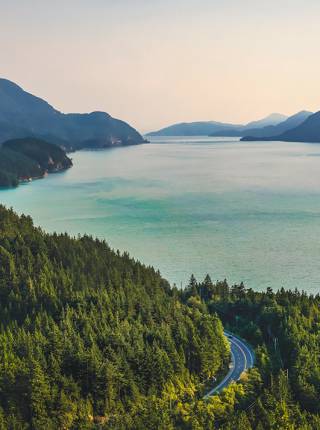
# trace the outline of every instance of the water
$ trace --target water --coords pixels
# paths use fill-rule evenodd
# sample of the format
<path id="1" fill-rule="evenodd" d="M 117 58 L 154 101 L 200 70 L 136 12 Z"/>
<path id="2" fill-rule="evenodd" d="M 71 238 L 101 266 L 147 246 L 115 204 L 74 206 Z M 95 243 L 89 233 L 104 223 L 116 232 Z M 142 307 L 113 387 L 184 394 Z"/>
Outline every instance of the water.
<path id="1" fill-rule="evenodd" d="M 211 138 L 152 138 L 153 144 L 94 152 L 84 151 L 73 154 L 74 167 L 65 173 L 56 174 L 12 190 L 0 191 L 0 201 L 20 213 L 30 214 L 38 225 L 49 231 L 66 231 L 74 235 L 85 232 L 106 239 L 113 248 L 128 251 L 146 264 L 155 265 L 170 282 L 184 285 L 192 272 L 200 279 L 209 272 L 213 279 L 227 279 L 232 283 L 243 281 L 247 286 L 260 290 L 270 286 L 274 288 L 299 288 L 315 293 L 320 291 L 320 145 L 271 142 L 254 142 L 244 143 L 227 139 L 219 140 Z"/>

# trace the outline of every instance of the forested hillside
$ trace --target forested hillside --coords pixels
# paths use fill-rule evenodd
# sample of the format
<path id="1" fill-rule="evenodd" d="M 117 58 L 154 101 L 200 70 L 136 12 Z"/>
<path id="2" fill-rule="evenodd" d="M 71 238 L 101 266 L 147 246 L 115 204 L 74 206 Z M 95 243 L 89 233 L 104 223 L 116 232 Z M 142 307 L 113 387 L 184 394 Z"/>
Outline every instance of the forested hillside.
<path id="1" fill-rule="evenodd" d="M 274 293 L 270 288 L 265 292 L 256 292 L 251 289 L 246 289 L 243 284 L 229 287 L 226 281 L 213 284 L 208 276 L 203 283 L 197 283 L 194 277 L 183 295 L 184 300 L 197 302 L 208 309 L 210 313 L 219 315 L 226 327 L 242 336 L 256 346 L 256 363 L 258 370 L 254 369 L 249 376 L 243 378 L 244 395 L 238 396 L 239 402 L 228 417 L 224 417 L 220 422 L 221 428 L 230 429 L 320 429 L 320 296 L 307 295 L 305 292 L 280 290 Z M 249 392 L 248 387 L 254 382 L 254 394 Z"/>
<path id="2" fill-rule="evenodd" d="M 67 235 L 47 234 L 34 227 L 30 218 L 0 207 L 0 429 L 35 430 L 49 429 L 182 430 L 220 429 L 315 430 L 320 429 L 320 298 L 301 293 L 281 290 L 275 293 L 270 289 L 262 293 L 247 289 L 242 284 L 231 287 L 225 282 L 212 283 L 209 275 L 199 284 L 193 276 L 184 292 L 172 287 L 152 268 L 144 266 L 127 255 L 112 251 L 106 243 L 87 236 L 72 239 Z M 233 383 L 220 394 L 207 399 L 202 398 L 214 377 L 220 378 L 226 370 L 229 360 L 229 348 L 219 316 L 225 326 L 251 342 L 256 348 L 256 367 L 243 376 L 238 384 Z"/>
<path id="3" fill-rule="evenodd" d="M 216 316 L 207 314 L 196 307 L 182 304 L 178 294 L 154 269 L 146 267 L 127 256 L 112 251 L 105 243 L 86 236 L 73 239 L 66 235 L 49 235 L 34 227 L 30 218 L 25 216 L 20 217 L 0 206 L 0 429 L 83 429 L 100 428 L 121 429 L 170 428 L 173 422 L 184 421 L 184 413 L 175 411 L 175 416 L 169 414 L 177 406 L 183 410 L 179 397 L 195 400 L 201 384 L 225 367 L 229 360 L 229 350 L 220 321 Z"/>
<path id="4" fill-rule="evenodd" d="M 33 178 L 41 178 L 47 173 L 57 172 L 68 168 L 72 166 L 72 162 L 63 149 L 55 145 L 39 139 L 31 138 L 25 138 L 21 139 L 17 139 L 4 142 L 0 147 L 0 186 L 9 187 L 13 187 L 18 185 L 21 180 L 29 180 Z"/>

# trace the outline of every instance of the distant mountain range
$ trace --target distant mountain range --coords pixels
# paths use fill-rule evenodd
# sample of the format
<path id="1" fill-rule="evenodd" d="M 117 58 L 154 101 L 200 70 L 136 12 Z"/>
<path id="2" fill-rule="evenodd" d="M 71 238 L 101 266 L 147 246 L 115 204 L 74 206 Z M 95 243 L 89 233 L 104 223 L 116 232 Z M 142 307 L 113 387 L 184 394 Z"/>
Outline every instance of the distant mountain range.
<path id="1" fill-rule="evenodd" d="M 212 121 L 198 121 L 200 122 L 181 123 L 175 124 L 153 132 L 148 133 L 147 136 L 207 136 L 214 132 L 218 130 L 227 129 L 238 129 L 242 125 L 233 125 L 225 123 L 218 122 Z"/>
<path id="2" fill-rule="evenodd" d="M 7 140 L 30 137 L 35 138 L 59 145 L 67 151 L 71 151 L 86 148 L 103 148 L 128 145 L 134 145 L 146 142 L 139 132 L 123 121 L 114 118 L 104 112 L 95 112 L 84 114 L 75 113 L 65 114 L 55 109 L 45 101 L 25 91 L 14 83 L 6 79 L 0 79 L 0 145 Z M 175 124 L 147 134 L 147 136 L 222 136 L 229 137 L 234 136 L 241 137 L 243 141 L 262 140 L 275 140 L 320 142 L 320 113 L 313 114 L 307 111 L 302 111 L 290 117 L 277 113 L 273 113 L 265 118 L 244 125 L 226 123 L 214 121 L 203 121 Z"/>
<path id="3" fill-rule="evenodd" d="M 253 135 L 259 131 L 267 128 L 276 127 L 281 124 L 288 120 L 287 116 L 280 114 L 274 113 L 260 120 L 250 122 L 237 128 L 229 129 L 228 128 L 224 129 L 217 130 L 216 132 L 210 134 L 209 136 L 216 137 L 239 137 L 251 134 Z"/>
<path id="4" fill-rule="evenodd" d="M 312 112 L 302 111 L 288 118 L 284 121 L 278 124 L 260 128 L 249 129 L 245 131 L 245 136 L 241 140 L 245 141 L 254 140 L 267 137 L 269 138 L 279 136 L 288 131 L 302 124 L 306 119 L 312 115 Z"/>
<path id="5" fill-rule="evenodd" d="M 211 122 L 198 122 L 177 124 L 167 127 L 156 132 L 149 133 L 149 136 L 176 136 L 183 135 L 187 136 L 204 135 L 219 137 L 242 137 L 241 141 L 250 141 L 265 140 L 315 142 L 320 142 L 320 112 L 314 114 L 308 111 L 301 111 L 289 117 L 279 114 L 272 114 L 261 120 L 252 122 L 245 125 L 238 125 L 209 121 Z"/>
<path id="6" fill-rule="evenodd" d="M 281 134 L 277 135 L 258 137 L 248 136 L 241 139 L 241 140 L 246 141 L 251 141 L 262 140 L 267 141 L 274 140 L 276 141 L 301 142 L 320 143 L 320 112 L 310 115 L 301 123 L 295 127 L 285 131 Z"/>
<path id="7" fill-rule="evenodd" d="M 251 122 L 245 125 L 225 123 L 213 121 L 204 121 L 185 123 L 174 124 L 154 132 L 147 133 L 147 136 L 220 136 L 244 136 L 245 130 L 249 130 L 255 128 L 276 125 L 288 118 L 285 115 L 274 113 L 260 120 Z"/>
<path id="8" fill-rule="evenodd" d="M 0 79 L 0 143 L 10 139 L 30 137 L 40 138 L 63 147 L 69 151 L 84 148 L 100 148 L 124 145 L 131 145 L 143 143 L 144 139 L 136 130 L 126 123 L 112 117 L 104 112 L 94 112 L 86 114 L 64 114 L 55 109 L 45 101 L 28 93 L 11 81 L 4 79 Z"/>

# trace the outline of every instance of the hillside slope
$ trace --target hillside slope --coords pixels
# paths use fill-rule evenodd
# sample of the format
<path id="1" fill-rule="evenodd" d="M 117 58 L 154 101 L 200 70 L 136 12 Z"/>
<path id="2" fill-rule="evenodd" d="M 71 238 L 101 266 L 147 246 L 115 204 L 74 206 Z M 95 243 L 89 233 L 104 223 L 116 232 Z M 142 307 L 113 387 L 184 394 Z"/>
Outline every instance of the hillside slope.
<path id="1" fill-rule="evenodd" d="M 209 136 L 222 137 L 239 137 L 250 134 L 254 134 L 262 132 L 266 129 L 273 129 L 273 127 L 277 127 L 285 122 L 289 119 L 287 116 L 280 114 L 274 113 L 260 120 L 256 121 L 252 121 L 238 129 L 230 130 L 224 128 L 216 131 Z"/>
<path id="2" fill-rule="evenodd" d="M 111 250 L 106 243 L 86 236 L 74 239 L 66 235 L 49 235 L 34 227 L 30 218 L 25 216 L 20 217 L 0 205 L 0 428 L 47 429 L 90 429 L 99 428 L 124 429 L 169 428 L 163 419 L 163 425 L 147 418 L 149 405 L 157 399 L 167 403 L 168 396 L 172 396 L 172 386 L 186 391 L 184 396 L 194 396 L 199 383 L 211 377 L 224 367 L 229 360 L 229 351 L 220 320 L 201 311 L 200 307 L 184 305 L 179 298 L 178 291 L 174 289 L 152 268 L 146 267 L 130 258 L 127 254 L 121 255 Z M 144 414 L 143 425 L 139 422 Z M 156 417 L 155 410 L 149 410 Z"/>
<path id="3" fill-rule="evenodd" d="M 301 125 L 286 132 L 279 136 L 278 135 L 279 140 L 290 141 L 295 141 L 316 143 L 320 143 L 320 111 L 308 117 Z"/>
<path id="4" fill-rule="evenodd" d="M 157 131 L 148 133 L 147 136 L 214 136 L 218 137 L 223 136 L 242 136 L 245 132 L 245 130 L 255 127 L 263 127 L 271 125 L 275 125 L 285 120 L 287 117 L 283 115 L 275 113 L 256 121 L 251 122 L 245 125 L 225 123 L 213 121 L 203 121 L 184 123 L 173 124 L 173 125 L 163 128 Z"/>
<path id="5" fill-rule="evenodd" d="M 278 141 L 299 142 L 316 143 L 320 143 L 320 111 L 316 113 L 307 117 L 308 118 L 298 126 L 291 129 L 281 134 L 273 136 L 261 137 L 246 137 L 241 140 L 250 141 L 254 140 L 265 141 Z"/>
<path id="6" fill-rule="evenodd" d="M 20 181 L 43 177 L 47 173 L 52 173 L 67 169 L 72 166 L 72 161 L 67 156 L 64 150 L 55 145 L 39 139 L 31 138 L 26 138 L 7 141 L 0 146 L 0 186 L 10 187 L 11 186 L 17 186 Z"/>
<path id="7" fill-rule="evenodd" d="M 249 129 L 245 131 L 246 135 L 240 140 L 245 141 L 257 140 L 254 138 L 258 138 L 278 136 L 298 126 L 304 122 L 308 117 L 312 115 L 312 112 L 306 111 L 302 111 L 290 117 L 286 120 L 277 125 L 273 126 L 269 126 L 261 128 Z"/>
<path id="8" fill-rule="evenodd" d="M 197 121 L 199 122 L 182 123 L 174 124 L 156 131 L 148 133 L 147 136 L 202 136 L 200 135 L 206 136 L 215 131 L 224 128 L 232 130 L 237 129 L 242 125 L 236 125 L 218 122 L 212 121 Z"/>
<path id="9" fill-rule="evenodd" d="M 101 148 L 119 145 L 129 145 L 143 143 L 144 139 L 136 130 L 126 123 L 112 117 L 108 114 L 103 112 L 94 112 L 87 114 L 64 114 L 55 109 L 45 101 L 25 91 L 13 82 L 5 79 L 0 79 L 0 143 L 6 140 L 30 136 L 40 138 L 59 145 L 68 150 L 74 150 L 84 148 Z"/>
<path id="10" fill-rule="evenodd" d="M 34 430 L 76 429 L 97 430 L 176 430 L 291 429 L 319 430 L 320 426 L 319 385 L 319 317 L 319 297 L 282 289 L 275 294 L 270 287 L 266 292 L 255 292 L 241 284 L 230 287 L 226 281 L 213 283 L 208 275 L 201 283 L 192 276 L 184 292 L 172 287 L 153 269 L 136 262 L 127 255 L 112 251 L 106 243 L 87 236 L 72 239 L 67 235 L 47 234 L 34 227 L 29 217 L 17 215 L 0 205 L 0 428 Z M 220 394 L 204 399 L 204 384 L 212 384 L 214 376 L 221 377 L 220 369 L 226 372 L 229 350 L 218 314 L 229 329 L 247 339 L 255 346 L 256 367 L 241 376 L 239 383 L 232 383 Z"/>

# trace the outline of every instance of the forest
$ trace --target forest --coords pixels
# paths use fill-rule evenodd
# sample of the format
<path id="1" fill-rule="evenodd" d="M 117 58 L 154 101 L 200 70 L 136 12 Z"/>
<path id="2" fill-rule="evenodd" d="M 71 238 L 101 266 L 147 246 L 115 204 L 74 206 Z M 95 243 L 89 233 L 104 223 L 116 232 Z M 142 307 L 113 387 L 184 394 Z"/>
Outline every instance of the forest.
<path id="1" fill-rule="evenodd" d="M 245 394 L 237 398 L 237 402 L 230 417 L 225 417 L 221 428 L 230 429 L 238 428 L 265 429 L 320 429 L 320 423 L 320 296 L 307 294 L 296 289 L 287 291 L 282 288 L 275 292 L 270 288 L 263 292 L 246 289 L 243 284 L 229 286 L 227 281 L 213 283 L 208 275 L 203 282 L 197 283 L 192 275 L 189 286 L 182 292 L 182 300 L 187 303 L 191 301 L 213 315 L 218 315 L 225 327 L 247 340 L 255 347 L 256 357 L 256 367 L 243 377 L 239 385 L 243 385 Z M 250 393 L 247 387 L 254 383 L 255 389 Z"/>
<path id="2" fill-rule="evenodd" d="M 151 429 L 259 429 L 319 429 L 320 353 L 320 297 L 296 291 L 275 291 L 255 292 L 242 284 L 231 286 L 225 281 L 213 283 L 209 276 L 199 283 L 192 275 L 188 286 L 182 291 L 171 285 L 153 268 L 145 266 L 124 253 L 110 249 L 107 243 L 88 236 L 71 237 L 66 234 L 49 234 L 34 226 L 31 217 L 19 216 L 1 205 L 0 210 L 0 429 L 71 429 Z M 222 392 L 206 400 L 203 396 L 215 377 L 219 379 L 227 370 L 230 359 L 230 347 L 223 333 L 223 326 L 240 335 L 254 346 L 256 354 L 256 366 Z"/>
<path id="3" fill-rule="evenodd" d="M 201 383 L 226 366 L 229 360 L 229 347 L 224 337 L 221 321 L 214 315 L 209 315 L 182 303 L 177 292 L 153 269 L 136 262 L 127 255 L 112 251 L 105 243 L 86 236 L 73 239 L 66 235 L 49 235 L 34 227 L 31 218 L 24 216 L 20 217 L 2 207 L 0 211 L 0 402 L 0 428 L 23 429 L 92 428 L 96 426 L 119 429 L 134 428 L 157 428 L 163 417 L 154 413 L 152 403 L 164 402 L 173 406 L 172 392 L 178 389 L 186 395 L 193 397 Z"/>

